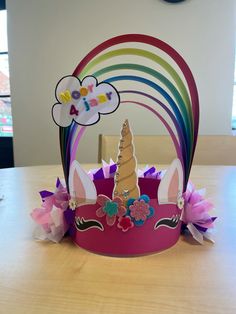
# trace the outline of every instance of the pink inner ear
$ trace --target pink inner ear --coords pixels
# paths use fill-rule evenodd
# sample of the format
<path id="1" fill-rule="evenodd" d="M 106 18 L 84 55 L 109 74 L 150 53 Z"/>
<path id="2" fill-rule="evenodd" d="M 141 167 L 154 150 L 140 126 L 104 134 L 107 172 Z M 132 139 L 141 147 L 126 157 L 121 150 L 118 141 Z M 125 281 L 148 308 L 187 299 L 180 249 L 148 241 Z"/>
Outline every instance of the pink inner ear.
<path id="1" fill-rule="evenodd" d="M 82 201 L 86 199 L 86 193 L 84 187 L 80 178 L 76 170 L 75 170 L 73 179 L 74 183 L 74 190 L 76 194 L 76 198 L 81 201 L 82 199 Z"/>
<path id="2" fill-rule="evenodd" d="M 171 179 L 168 190 L 168 201 L 171 202 L 176 202 L 177 200 L 179 184 L 179 177 L 177 169 L 175 169 L 175 171 Z"/>

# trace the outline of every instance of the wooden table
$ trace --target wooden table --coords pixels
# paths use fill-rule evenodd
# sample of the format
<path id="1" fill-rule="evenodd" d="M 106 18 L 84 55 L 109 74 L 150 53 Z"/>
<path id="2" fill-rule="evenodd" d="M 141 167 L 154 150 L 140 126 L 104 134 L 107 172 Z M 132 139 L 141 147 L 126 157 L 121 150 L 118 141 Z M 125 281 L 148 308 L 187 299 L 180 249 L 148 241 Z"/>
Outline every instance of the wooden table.
<path id="1" fill-rule="evenodd" d="M 202 246 L 197 244 L 189 237 L 182 237 L 174 247 L 162 253 L 138 258 L 111 258 L 93 254 L 76 247 L 71 243 L 69 239 L 65 239 L 59 244 L 35 241 L 32 236 L 34 224 L 29 215 L 31 209 L 40 205 L 40 198 L 37 192 L 42 189 L 53 190 L 56 177 L 62 175 L 61 166 L 40 166 L 0 170 L 0 197 L 4 194 L 4 199 L 0 201 L 0 314 L 17 313 L 71 313 L 103 313 L 107 314 L 158 313 L 205 313 L 223 314 L 236 313 L 236 167 L 226 166 L 195 166 L 192 170 L 192 179 L 198 188 L 207 187 L 207 195 L 215 204 L 216 209 L 214 213 L 219 217 L 216 223 L 215 245 L 207 242 Z"/>

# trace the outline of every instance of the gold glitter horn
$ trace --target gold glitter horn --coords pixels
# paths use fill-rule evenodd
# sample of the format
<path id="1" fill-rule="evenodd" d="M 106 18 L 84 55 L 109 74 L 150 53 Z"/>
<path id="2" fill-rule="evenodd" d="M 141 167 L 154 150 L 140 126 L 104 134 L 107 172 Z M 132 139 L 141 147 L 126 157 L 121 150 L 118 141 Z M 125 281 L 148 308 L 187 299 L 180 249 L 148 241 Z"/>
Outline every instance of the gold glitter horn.
<path id="1" fill-rule="evenodd" d="M 136 159 L 134 152 L 133 137 L 129 124 L 127 119 L 123 124 L 121 132 L 121 136 L 119 148 L 119 153 L 117 163 L 117 169 L 115 175 L 115 184 L 113 192 L 113 197 L 118 196 L 122 198 L 125 203 L 129 198 L 137 198 L 140 196 L 140 192 L 138 184 L 138 179 L 136 171 L 137 164 Z"/>

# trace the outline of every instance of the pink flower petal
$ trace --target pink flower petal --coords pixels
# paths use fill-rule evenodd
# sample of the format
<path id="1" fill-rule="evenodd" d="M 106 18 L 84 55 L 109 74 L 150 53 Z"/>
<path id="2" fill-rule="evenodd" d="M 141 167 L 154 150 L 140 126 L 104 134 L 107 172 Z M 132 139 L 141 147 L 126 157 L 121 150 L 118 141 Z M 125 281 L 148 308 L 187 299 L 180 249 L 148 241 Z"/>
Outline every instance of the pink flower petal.
<path id="1" fill-rule="evenodd" d="M 134 218 L 135 216 L 135 215 L 134 211 L 131 211 L 130 214 L 130 216 Z"/>
<path id="2" fill-rule="evenodd" d="M 110 198 L 109 198 L 105 195 L 100 194 L 100 195 L 97 196 L 97 203 L 103 207 L 104 206 L 106 202 L 110 200 Z"/>
<path id="3" fill-rule="evenodd" d="M 119 208 L 118 206 L 118 212 L 117 216 L 120 217 L 124 216 L 125 215 L 127 210 L 126 209 L 124 206 L 120 206 Z"/>
<path id="4" fill-rule="evenodd" d="M 202 196 L 196 192 L 193 192 L 191 196 L 190 195 L 189 203 L 191 204 L 195 204 L 201 201 L 202 200 Z"/>
<path id="5" fill-rule="evenodd" d="M 214 207 L 212 203 L 205 199 L 204 198 L 203 193 L 200 191 L 195 190 L 194 186 L 192 184 L 188 185 L 187 190 L 184 196 L 186 201 L 182 217 L 183 222 L 189 225 L 195 224 L 200 226 L 204 228 L 213 228 L 214 226 L 211 216 L 207 213 Z"/>
<path id="6" fill-rule="evenodd" d="M 107 215 L 106 217 L 106 221 L 109 226 L 113 226 L 116 220 L 116 215 L 111 216 L 111 217 Z"/>
<path id="7" fill-rule="evenodd" d="M 106 213 L 104 212 L 102 207 L 101 207 L 96 210 L 96 214 L 98 217 L 102 217 L 105 216 Z"/>
<path id="8" fill-rule="evenodd" d="M 50 211 L 45 211 L 45 210 L 40 208 L 36 208 L 36 210 L 35 208 L 31 214 L 31 216 L 37 224 L 41 225 L 51 223 Z"/>
<path id="9" fill-rule="evenodd" d="M 117 206 L 122 206 L 123 204 L 123 200 L 119 197 L 115 197 L 113 200 L 113 202 L 115 202 L 119 205 Z"/>

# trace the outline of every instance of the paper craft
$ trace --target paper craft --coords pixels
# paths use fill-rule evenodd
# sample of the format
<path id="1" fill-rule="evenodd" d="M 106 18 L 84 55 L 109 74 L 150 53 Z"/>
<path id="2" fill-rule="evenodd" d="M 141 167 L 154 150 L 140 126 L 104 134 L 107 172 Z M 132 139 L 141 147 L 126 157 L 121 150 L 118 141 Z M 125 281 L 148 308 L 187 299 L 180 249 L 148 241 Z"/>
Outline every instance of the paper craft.
<path id="1" fill-rule="evenodd" d="M 81 83 L 77 77 L 71 76 L 67 76 L 60 80 L 56 88 L 56 97 L 59 103 L 57 103 L 53 106 L 52 113 L 55 123 L 62 127 L 70 126 L 73 121 L 81 125 L 91 125 L 97 123 L 100 118 L 100 114 L 109 114 L 113 112 L 118 108 L 120 101 L 119 95 L 113 86 L 107 83 L 102 83 L 98 84 L 96 78 L 92 76 L 88 76 L 83 79 Z"/>
<path id="2" fill-rule="evenodd" d="M 55 192 L 44 191 L 40 193 L 43 206 L 32 211 L 32 217 L 39 225 L 37 238 L 59 242 L 65 234 L 69 234 L 74 242 L 79 246 L 93 252 L 113 256 L 134 256 L 162 251 L 172 246 L 178 241 L 181 230 L 188 230 L 201 245 L 204 238 L 212 240 L 209 230 L 213 228 L 215 217 L 211 217 L 208 212 L 214 207 L 209 201 L 205 200 L 201 191 L 197 191 L 189 181 L 189 177 L 197 140 L 199 120 L 199 106 L 197 89 L 192 73 L 183 58 L 168 44 L 154 37 L 138 34 L 128 34 L 112 38 L 97 46 L 82 59 L 72 74 L 61 78 L 55 89 L 56 102 L 52 108 L 52 118 L 59 128 L 61 154 L 65 180 L 65 185 L 57 180 Z M 131 127 L 127 119 L 122 125 L 117 161 L 104 161 L 101 168 L 84 171 L 76 160 L 76 156 L 81 138 L 86 135 L 87 127 L 96 129 L 96 125 L 100 119 L 113 119 L 113 113 L 121 107 L 137 106 L 152 113 L 165 127 L 172 139 L 176 152 L 176 157 L 167 171 L 161 171 L 152 166 L 147 166 L 143 169 L 138 169 Z M 125 82 L 125 89 L 118 88 L 121 81 Z"/>

